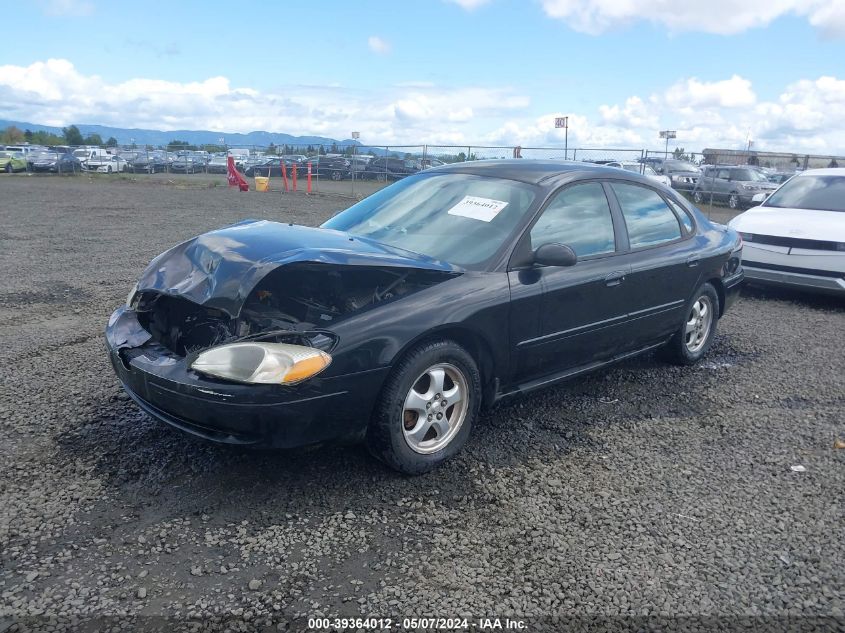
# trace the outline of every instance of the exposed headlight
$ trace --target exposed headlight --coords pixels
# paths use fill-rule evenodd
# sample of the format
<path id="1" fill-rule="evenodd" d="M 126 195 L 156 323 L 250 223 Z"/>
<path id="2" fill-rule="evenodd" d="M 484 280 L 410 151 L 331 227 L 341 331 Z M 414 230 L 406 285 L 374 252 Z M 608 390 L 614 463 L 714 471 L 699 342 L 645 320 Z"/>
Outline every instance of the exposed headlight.
<path id="1" fill-rule="evenodd" d="M 200 354 L 191 366 L 194 370 L 209 375 L 238 382 L 256 384 L 295 384 L 314 376 L 324 370 L 331 362 L 331 356 L 320 350 L 309 347 L 291 344 L 246 342 L 225 345 L 210 349 Z"/>
<path id="2" fill-rule="evenodd" d="M 744 243 L 745 242 L 749 242 L 753 241 L 753 234 L 741 232 L 739 232 L 740 235 Z"/>

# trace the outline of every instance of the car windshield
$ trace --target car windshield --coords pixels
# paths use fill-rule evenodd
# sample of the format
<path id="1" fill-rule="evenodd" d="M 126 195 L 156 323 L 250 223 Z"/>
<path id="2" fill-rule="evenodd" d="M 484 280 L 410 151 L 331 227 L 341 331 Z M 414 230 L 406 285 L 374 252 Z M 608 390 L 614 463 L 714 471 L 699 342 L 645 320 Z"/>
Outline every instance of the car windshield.
<path id="1" fill-rule="evenodd" d="M 643 173 L 644 165 L 639 164 L 635 163 L 622 163 L 621 165 L 623 169 L 633 172 L 638 173 Z M 645 167 L 646 170 L 649 170 L 651 168 Z"/>
<path id="2" fill-rule="evenodd" d="M 752 169 L 738 169 L 733 171 L 732 180 L 740 181 L 769 182 L 765 174 L 759 171 Z"/>
<path id="3" fill-rule="evenodd" d="M 845 176 L 824 175 L 802 175 L 788 180 L 783 186 L 770 196 L 763 207 L 789 208 L 845 212 Z"/>
<path id="4" fill-rule="evenodd" d="M 480 266 L 490 258 L 509 237 L 534 200 L 535 194 L 530 186 L 515 181 L 462 174 L 448 173 L 411 176 L 376 193 L 347 209 L 325 223 L 322 227 L 341 231 L 466 267 Z"/>

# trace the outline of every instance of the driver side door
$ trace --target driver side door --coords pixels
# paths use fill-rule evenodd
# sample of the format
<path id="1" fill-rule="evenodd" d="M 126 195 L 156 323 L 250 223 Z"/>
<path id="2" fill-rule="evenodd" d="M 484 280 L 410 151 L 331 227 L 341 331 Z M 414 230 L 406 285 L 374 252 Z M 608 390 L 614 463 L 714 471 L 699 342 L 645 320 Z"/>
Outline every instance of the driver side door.
<path id="1" fill-rule="evenodd" d="M 545 375 L 563 372 L 611 359 L 624 346 L 626 337 L 628 278 L 632 268 L 619 255 L 626 247 L 621 220 L 613 215 L 603 184 L 596 180 L 566 186 L 554 195 L 529 232 L 531 251 L 546 243 L 559 243 L 569 245 L 579 257 L 574 267 L 535 266 L 533 271 L 541 290 L 538 330 L 536 335 L 530 338 L 513 337 L 516 343 L 516 380 L 523 382 Z"/>

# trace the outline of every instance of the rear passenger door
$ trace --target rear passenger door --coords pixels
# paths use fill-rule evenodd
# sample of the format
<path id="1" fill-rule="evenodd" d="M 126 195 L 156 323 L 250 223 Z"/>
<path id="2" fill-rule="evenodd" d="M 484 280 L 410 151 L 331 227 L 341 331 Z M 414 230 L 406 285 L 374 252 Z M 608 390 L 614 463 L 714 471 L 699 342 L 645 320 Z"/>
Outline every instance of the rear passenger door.
<path id="1" fill-rule="evenodd" d="M 631 339 L 633 347 L 642 347 L 667 336 L 681 325 L 687 301 L 697 286 L 700 273 L 699 249 L 694 234 L 693 219 L 675 203 L 670 203 L 678 209 L 673 210 L 661 194 L 644 184 L 616 181 L 610 184 L 614 202 L 618 207 L 625 224 L 630 251 L 625 259 L 631 264 L 628 316 L 632 335 Z"/>

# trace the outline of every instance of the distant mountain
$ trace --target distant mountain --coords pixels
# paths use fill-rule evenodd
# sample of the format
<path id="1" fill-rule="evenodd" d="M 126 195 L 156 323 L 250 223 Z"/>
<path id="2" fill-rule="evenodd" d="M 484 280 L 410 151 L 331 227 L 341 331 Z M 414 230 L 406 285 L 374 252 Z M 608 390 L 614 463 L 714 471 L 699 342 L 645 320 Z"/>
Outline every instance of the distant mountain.
<path id="1" fill-rule="evenodd" d="M 160 146 L 175 140 L 185 141 L 193 145 L 210 144 L 221 144 L 220 138 L 225 139 L 225 144 L 231 147 L 239 145 L 252 146 L 285 145 L 330 145 L 334 143 L 340 146 L 361 145 L 359 141 L 350 139 L 340 140 L 318 136 L 295 136 L 287 134 L 262 131 L 255 131 L 247 133 L 233 133 L 202 130 L 180 130 L 166 131 L 146 129 L 121 128 L 87 124 L 76 124 L 83 136 L 99 134 L 104 141 L 110 137 L 115 137 L 120 145 L 131 144 Z M 0 129 L 13 126 L 23 130 L 44 131 L 62 136 L 62 128 L 25 122 L 0 119 Z"/>

